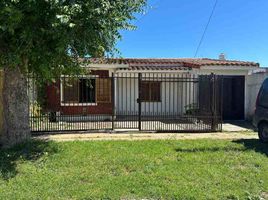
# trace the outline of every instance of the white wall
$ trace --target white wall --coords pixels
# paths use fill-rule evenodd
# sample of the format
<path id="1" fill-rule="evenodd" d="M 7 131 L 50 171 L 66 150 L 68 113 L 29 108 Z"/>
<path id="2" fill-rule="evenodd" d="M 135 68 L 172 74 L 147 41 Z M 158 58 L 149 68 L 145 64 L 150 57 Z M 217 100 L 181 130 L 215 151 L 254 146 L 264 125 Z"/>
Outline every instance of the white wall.
<path id="1" fill-rule="evenodd" d="M 185 113 L 185 106 L 189 104 L 198 102 L 198 84 L 192 87 L 193 83 L 184 83 L 180 82 L 170 83 L 164 83 L 164 81 L 161 85 L 161 102 L 142 103 L 142 115 L 159 114 L 168 114 L 181 115 Z M 251 119 L 254 113 L 256 97 L 257 97 L 258 91 L 265 77 L 268 77 L 268 73 L 260 73 L 249 75 L 252 70 L 251 68 L 234 68 L 231 66 L 226 67 L 223 69 L 218 68 L 218 66 L 213 66 L 210 68 L 199 69 L 191 71 L 192 75 L 196 77 L 199 76 L 196 74 L 201 74 L 205 75 L 213 73 L 217 75 L 234 75 L 245 76 L 245 119 Z M 121 79 L 119 78 L 116 82 L 117 86 L 116 95 L 116 105 L 117 113 L 136 114 L 138 113 L 138 105 L 137 101 L 138 95 L 138 79 L 132 78 L 132 80 Z M 190 76 L 189 73 L 177 73 L 172 72 L 170 73 L 158 73 L 158 75 L 154 75 L 154 80 L 161 80 L 161 76 L 164 77 L 175 77 L 180 78 Z M 127 76 L 138 77 L 138 73 L 121 73 L 117 72 L 116 74 L 119 76 Z M 149 76 L 149 73 L 142 73 L 143 77 Z"/>
<path id="2" fill-rule="evenodd" d="M 207 69 L 208 68 L 204 69 L 194 69 L 193 72 L 194 73 L 202 75 L 208 75 L 212 73 L 216 74 L 217 75 L 221 75 L 236 76 L 234 75 L 244 76 L 248 74 L 249 72 L 250 71 L 246 69 L 248 68 L 240 69 L 233 69 L 232 67 L 228 67 L 231 69 L 226 68 L 224 69 L 213 69 L 215 68 Z"/>
<path id="3" fill-rule="evenodd" d="M 161 81 L 161 102 L 142 102 L 142 115 L 183 115 L 185 112 L 185 106 L 194 103 L 198 103 L 198 84 L 194 83 L 194 79 L 190 82 L 182 82 L 186 77 L 194 76 L 189 74 L 159 73 L 153 75 L 148 73 L 142 73 L 142 80 Z M 116 112 L 119 116 L 120 114 L 129 115 L 138 114 L 138 105 L 137 101 L 138 95 L 138 73 L 133 74 L 127 73 L 117 73 L 117 75 L 121 77 L 123 76 L 129 78 L 116 78 Z"/>
<path id="4" fill-rule="evenodd" d="M 245 103 L 246 111 L 245 113 L 248 120 L 252 120 L 253 115 L 254 115 L 256 99 L 260 88 L 264 79 L 268 77 L 268 72 L 264 73 L 258 73 L 246 76 L 246 99 Z"/>

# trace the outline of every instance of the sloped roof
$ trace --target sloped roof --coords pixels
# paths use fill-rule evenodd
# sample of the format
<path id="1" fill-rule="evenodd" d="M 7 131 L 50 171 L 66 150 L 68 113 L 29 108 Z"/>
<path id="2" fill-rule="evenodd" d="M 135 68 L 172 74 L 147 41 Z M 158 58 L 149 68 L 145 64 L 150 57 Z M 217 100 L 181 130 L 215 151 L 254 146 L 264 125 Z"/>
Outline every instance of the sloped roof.
<path id="1" fill-rule="evenodd" d="M 185 60 L 183 61 L 193 63 L 200 65 L 201 66 L 213 65 L 230 66 L 250 66 L 259 67 L 259 63 L 247 61 L 229 60 L 210 59 L 208 58 L 184 58 L 181 60 Z"/>
<path id="2" fill-rule="evenodd" d="M 259 63 L 253 62 L 244 61 L 230 60 L 223 60 L 204 58 L 92 58 L 88 59 L 85 59 L 91 63 L 96 64 L 125 64 L 129 65 L 129 70 L 182 70 L 186 69 L 199 68 L 202 66 L 232 66 L 255 67 L 259 67 Z"/>

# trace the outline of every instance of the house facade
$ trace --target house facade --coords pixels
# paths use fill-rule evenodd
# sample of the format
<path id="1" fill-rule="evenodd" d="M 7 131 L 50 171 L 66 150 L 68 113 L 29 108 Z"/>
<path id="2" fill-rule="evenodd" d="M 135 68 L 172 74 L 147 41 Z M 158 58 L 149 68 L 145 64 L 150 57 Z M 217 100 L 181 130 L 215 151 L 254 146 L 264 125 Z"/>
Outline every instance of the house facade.
<path id="1" fill-rule="evenodd" d="M 88 59 L 86 63 L 84 60 L 82 67 L 90 72 L 86 75 L 82 75 L 75 78 L 67 76 L 63 76 L 56 82 L 46 87 L 46 102 L 47 110 L 56 112 L 58 116 L 63 116 L 86 115 L 90 118 L 91 115 L 98 115 L 104 120 L 112 115 L 122 115 L 137 116 L 140 110 L 143 116 L 181 116 L 198 105 L 202 107 L 200 103 L 202 96 L 208 96 L 200 86 L 200 77 L 213 73 L 217 75 L 222 75 L 223 86 L 220 91 L 222 95 L 222 112 L 224 120 L 242 120 L 250 118 L 252 114 L 252 103 L 254 96 L 248 86 L 254 75 L 256 70 L 259 70 L 259 64 L 252 62 L 236 61 L 221 59 L 208 59 L 204 58 L 198 59 L 185 58 L 171 59 L 141 59 L 137 58 L 125 59 L 101 59 Z M 138 103 L 142 100 L 142 104 Z"/>

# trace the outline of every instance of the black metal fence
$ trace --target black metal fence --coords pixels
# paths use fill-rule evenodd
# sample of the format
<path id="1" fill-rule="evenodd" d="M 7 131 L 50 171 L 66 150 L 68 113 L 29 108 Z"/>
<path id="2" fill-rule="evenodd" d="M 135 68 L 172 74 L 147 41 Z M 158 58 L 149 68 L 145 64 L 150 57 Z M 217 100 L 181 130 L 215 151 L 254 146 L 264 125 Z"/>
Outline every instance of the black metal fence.
<path id="1" fill-rule="evenodd" d="M 110 76 L 100 75 L 62 76 L 51 83 L 46 82 L 36 78 L 29 78 L 28 84 L 28 88 L 30 115 L 30 125 L 32 132 L 81 131 L 106 131 L 119 129 L 164 132 L 213 132 L 222 130 L 222 97 L 221 93 L 222 89 L 222 77 L 214 75 L 170 74 L 153 73 L 149 74 L 133 73 L 121 73 Z"/>

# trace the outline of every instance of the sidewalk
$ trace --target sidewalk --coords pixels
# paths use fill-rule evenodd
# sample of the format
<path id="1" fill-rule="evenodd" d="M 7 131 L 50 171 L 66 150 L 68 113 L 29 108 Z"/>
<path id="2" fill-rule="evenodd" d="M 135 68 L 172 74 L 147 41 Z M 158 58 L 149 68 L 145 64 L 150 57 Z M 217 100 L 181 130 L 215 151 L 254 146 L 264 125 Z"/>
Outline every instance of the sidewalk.
<path id="1" fill-rule="evenodd" d="M 109 140 L 172 140 L 205 139 L 226 139 L 230 140 L 239 139 L 257 139 L 257 133 L 251 132 L 232 132 L 210 133 L 146 133 L 132 132 L 127 133 L 86 133 L 68 134 L 64 134 L 44 135 L 32 137 L 36 139 L 59 141 L 88 141 Z"/>

